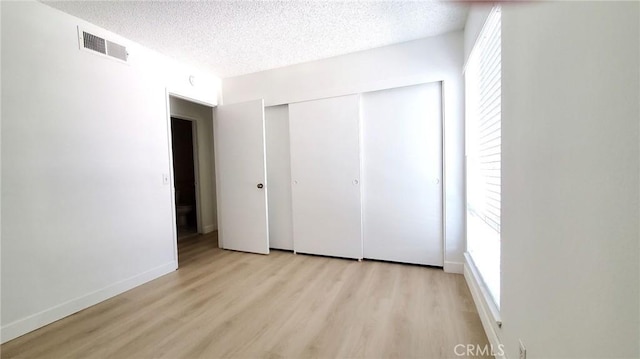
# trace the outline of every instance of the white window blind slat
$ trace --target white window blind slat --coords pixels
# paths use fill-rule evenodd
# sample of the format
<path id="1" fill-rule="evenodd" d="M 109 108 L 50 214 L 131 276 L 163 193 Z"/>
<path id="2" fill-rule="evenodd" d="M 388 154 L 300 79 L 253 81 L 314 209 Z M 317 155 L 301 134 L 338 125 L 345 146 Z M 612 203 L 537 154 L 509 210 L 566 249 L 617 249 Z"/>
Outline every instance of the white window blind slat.
<path id="1" fill-rule="evenodd" d="M 495 69 L 497 68 L 496 63 L 497 59 L 501 56 L 501 50 L 499 47 L 500 39 L 496 39 L 493 43 L 488 44 L 489 48 L 485 49 L 485 53 L 488 56 L 480 61 L 480 68 L 484 73 L 479 76 L 486 78 L 491 77 L 490 74 L 495 73 Z"/>
<path id="2" fill-rule="evenodd" d="M 468 119 L 467 152 L 469 192 L 469 207 L 483 220 L 496 231 L 500 231 L 501 173 L 501 46 L 500 12 L 496 11 L 488 20 L 469 60 L 466 72 L 468 91 L 471 96 L 472 111 Z"/>
<path id="3" fill-rule="evenodd" d="M 493 123 L 500 120 L 499 118 L 497 119 L 494 118 L 495 116 L 500 114 L 501 108 L 501 99 L 493 99 L 485 104 L 480 104 L 478 107 L 478 114 L 481 118 L 479 121 L 479 127 L 481 128 L 489 123 Z"/>
<path id="4" fill-rule="evenodd" d="M 465 68 L 466 147 L 467 209 L 467 250 L 498 309 L 500 305 L 500 250 L 501 210 L 501 109 L 502 105 L 501 96 L 501 17 L 500 6 L 496 4 L 487 18 L 473 47 Z"/>
<path id="5" fill-rule="evenodd" d="M 499 102 L 498 102 L 493 109 L 485 114 L 485 120 L 484 122 L 479 124 L 479 130 L 483 130 L 487 127 L 495 124 L 500 122 L 501 103 Z"/>
<path id="6" fill-rule="evenodd" d="M 484 109 L 491 108 L 491 105 L 498 101 L 499 103 L 500 98 L 497 94 L 501 87 L 501 77 L 500 76 L 491 79 L 492 83 L 487 83 L 487 87 L 482 90 L 484 91 L 480 92 L 482 99 L 479 106 L 481 110 Z"/>
<path id="7" fill-rule="evenodd" d="M 484 134 L 479 136 L 479 141 L 481 146 L 487 148 L 497 146 L 499 146 L 501 141 L 501 132 L 499 127 L 495 131 Z"/>
<path id="8" fill-rule="evenodd" d="M 478 136 L 478 140 L 482 142 L 480 143 L 485 143 L 493 140 L 498 139 L 501 137 L 501 127 L 499 123 L 498 123 L 491 126 L 484 131 L 481 131 Z"/>

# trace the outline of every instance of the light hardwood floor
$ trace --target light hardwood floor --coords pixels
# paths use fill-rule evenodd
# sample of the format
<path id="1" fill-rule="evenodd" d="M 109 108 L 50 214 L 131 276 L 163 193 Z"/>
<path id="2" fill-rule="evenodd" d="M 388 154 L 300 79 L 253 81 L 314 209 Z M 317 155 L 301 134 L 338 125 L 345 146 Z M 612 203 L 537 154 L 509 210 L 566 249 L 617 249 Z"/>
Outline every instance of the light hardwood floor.
<path id="1" fill-rule="evenodd" d="M 2 345 L 2 358 L 253 358 L 454 358 L 456 344 L 488 344 L 468 289 L 461 275 L 443 273 L 441 269 L 381 262 L 348 260 L 295 254 L 274 250 L 267 256 L 216 249 L 217 238 L 213 234 L 188 238 L 179 243 L 179 270 Z"/>

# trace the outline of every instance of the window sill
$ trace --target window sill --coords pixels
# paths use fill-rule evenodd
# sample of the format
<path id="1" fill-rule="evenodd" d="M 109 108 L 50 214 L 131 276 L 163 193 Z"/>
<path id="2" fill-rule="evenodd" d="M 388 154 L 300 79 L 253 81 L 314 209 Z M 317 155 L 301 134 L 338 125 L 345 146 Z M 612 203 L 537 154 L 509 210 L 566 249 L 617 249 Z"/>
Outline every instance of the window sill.
<path id="1" fill-rule="evenodd" d="M 466 282 L 473 281 L 473 283 L 468 283 L 469 287 L 476 287 L 471 289 L 481 296 L 481 298 L 475 298 L 477 307 L 486 308 L 486 313 L 497 328 L 501 328 L 502 322 L 499 309 L 484 282 L 469 253 L 465 251 L 465 277 L 469 277 Z M 477 299 L 481 299 L 482 303 L 477 303 Z M 488 327 L 484 329 L 487 331 Z"/>

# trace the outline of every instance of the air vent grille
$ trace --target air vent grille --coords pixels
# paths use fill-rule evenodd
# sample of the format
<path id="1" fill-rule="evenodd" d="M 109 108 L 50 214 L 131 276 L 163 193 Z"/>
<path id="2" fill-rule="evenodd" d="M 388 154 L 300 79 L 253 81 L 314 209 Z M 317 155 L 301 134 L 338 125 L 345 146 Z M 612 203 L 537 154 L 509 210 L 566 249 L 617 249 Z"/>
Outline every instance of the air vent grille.
<path id="1" fill-rule="evenodd" d="M 107 55 L 119 59 L 123 61 L 127 61 L 127 58 L 128 54 L 126 48 L 126 47 L 121 45 L 107 40 Z"/>
<path id="2" fill-rule="evenodd" d="M 107 54 L 106 53 L 105 39 L 89 33 L 83 31 L 83 44 L 84 48 L 89 49 L 103 54 Z"/>
<path id="3" fill-rule="evenodd" d="M 79 26 L 78 28 L 79 46 L 81 50 L 86 50 L 92 52 L 90 53 L 98 54 L 110 57 L 126 63 L 128 59 L 129 54 L 126 47 L 120 44 L 108 40 L 104 38 L 83 30 Z"/>

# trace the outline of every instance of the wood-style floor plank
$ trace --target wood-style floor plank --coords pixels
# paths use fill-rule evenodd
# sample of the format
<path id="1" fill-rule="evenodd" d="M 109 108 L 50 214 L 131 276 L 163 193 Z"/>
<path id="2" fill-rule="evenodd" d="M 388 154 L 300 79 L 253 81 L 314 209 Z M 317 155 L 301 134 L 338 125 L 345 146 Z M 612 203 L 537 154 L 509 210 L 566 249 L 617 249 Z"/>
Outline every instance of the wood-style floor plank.
<path id="1" fill-rule="evenodd" d="M 468 289 L 462 276 L 444 273 L 441 269 L 383 262 L 350 260 L 294 254 L 282 251 L 273 251 L 267 256 L 216 249 L 217 238 L 214 234 L 191 237 L 179 242 L 179 270 L 11 341 L 1 345 L 1 358 L 448 358 L 455 357 L 454 347 L 459 344 L 488 344 Z"/>

